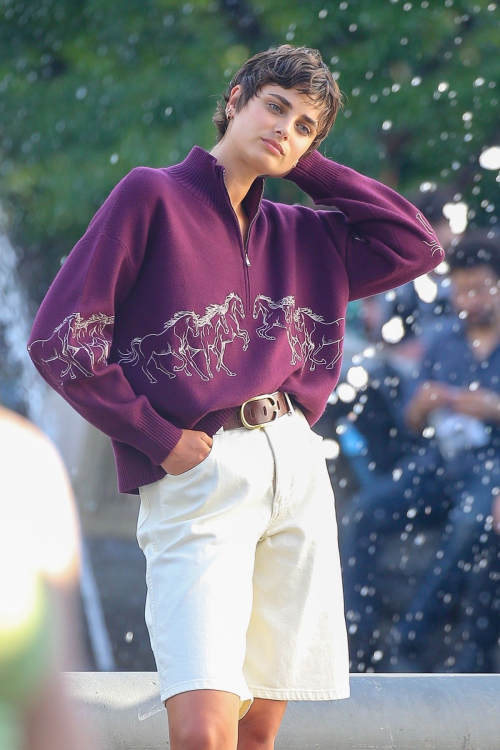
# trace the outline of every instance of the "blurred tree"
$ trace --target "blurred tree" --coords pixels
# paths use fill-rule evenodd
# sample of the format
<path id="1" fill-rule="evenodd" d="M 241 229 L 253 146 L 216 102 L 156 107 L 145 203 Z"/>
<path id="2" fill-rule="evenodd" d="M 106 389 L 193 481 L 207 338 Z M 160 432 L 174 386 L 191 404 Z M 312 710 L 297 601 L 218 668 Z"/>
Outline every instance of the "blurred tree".
<path id="1" fill-rule="evenodd" d="M 486 0 L 432 0 L 416 3 L 399 0 L 353 0 L 341 2 L 277 0 L 122 0 L 119 5 L 108 0 L 37 0 L 30 2 L 4 0 L 0 5 L 0 176 L 0 198 L 9 217 L 9 236 L 22 253 L 20 271 L 35 299 L 40 299 L 63 259 L 84 232 L 93 215 L 114 186 L 134 165 L 164 166 L 180 161 L 195 143 L 209 150 L 216 141 L 211 117 L 216 101 L 240 65 L 255 52 L 285 42 L 319 48 L 345 96 L 345 106 L 322 150 L 327 156 L 383 181 L 405 194 L 426 181 L 453 185 L 470 207 L 470 219 L 480 226 L 497 222 L 498 173 L 481 168 L 477 160 L 484 148 L 500 144 L 497 83 L 500 79 L 498 44 L 500 16 L 497 4 Z M 292 183 L 270 179 L 266 187 L 268 198 L 290 202 L 304 199 Z"/>

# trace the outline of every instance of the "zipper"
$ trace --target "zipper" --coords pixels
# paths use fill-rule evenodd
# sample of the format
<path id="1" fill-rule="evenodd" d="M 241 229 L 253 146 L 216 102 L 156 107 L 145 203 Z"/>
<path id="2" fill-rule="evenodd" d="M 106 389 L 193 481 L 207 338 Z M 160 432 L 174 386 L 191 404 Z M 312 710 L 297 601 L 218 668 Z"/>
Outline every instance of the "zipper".
<path id="1" fill-rule="evenodd" d="M 253 224 L 256 219 L 259 212 L 263 196 L 263 190 L 262 192 L 256 212 L 250 223 L 248 230 L 247 235 L 245 246 L 245 259 L 247 266 L 252 266 L 248 255 L 248 245 L 251 231 Z"/>
<path id="2" fill-rule="evenodd" d="M 230 205 L 238 226 L 238 234 L 243 252 L 245 265 L 244 266 L 244 272 L 247 301 L 247 308 L 249 312 L 251 308 L 250 279 L 248 269 L 251 265 L 248 253 L 248 247 L 252 226 L 258 215 L 263 197 L 264 190 L 263 189 L 256 212 L 250 223 L 248 228 L 246 242 L 244 243 L 238 219 L 231 202 L 225 178 L 225 169 L 223 169 L 223 179 L 225 188 L 229 199 Z"/>

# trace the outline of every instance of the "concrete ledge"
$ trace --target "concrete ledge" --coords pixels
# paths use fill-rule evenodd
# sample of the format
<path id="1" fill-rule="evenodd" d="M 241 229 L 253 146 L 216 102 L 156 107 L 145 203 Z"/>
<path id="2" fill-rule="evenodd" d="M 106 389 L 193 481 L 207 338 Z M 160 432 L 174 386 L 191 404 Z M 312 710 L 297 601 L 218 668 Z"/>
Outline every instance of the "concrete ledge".
<path id="1" fill-rule="evenodd" d="M 366 675 L 351 675 L 351 698 L 337 701 L 297 702 L 290 701 L 276 742 L 276 750 L 301 750 L 305 748 L 336 750 L 378 749 L 407 750 L 435 749 L 440 750 L 497 750 L 500 746 L 500 675 L 424 674 L 370 674 Z M 159 698 L 159 687 L 156 673 L 132 672 L 105 673 L 82 672 L 64 674 L 69 690 L 79 713 L 96 731 L 102 742 L 101 750 L 158 750 L 169 747 L 167 714 Z"/>

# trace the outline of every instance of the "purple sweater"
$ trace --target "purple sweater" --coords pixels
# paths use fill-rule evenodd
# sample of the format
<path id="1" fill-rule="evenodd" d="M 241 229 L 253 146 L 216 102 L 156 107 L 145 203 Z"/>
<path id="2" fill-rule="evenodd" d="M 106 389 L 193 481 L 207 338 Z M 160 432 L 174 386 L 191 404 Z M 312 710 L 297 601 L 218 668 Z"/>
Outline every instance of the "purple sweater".
<path id="1" fill-rule="evenodd" d="M 250 221 L 246 247 L 224 183 L 224 169 L 210 153 L 196 145 L 181 163 L 165 168 L 136 167 L 122 178 L 99 209 L 53 281 L 35 319 L 27 350 L 41 375 L 87 420 L 112 438 L 120 491 L 137 493 L 138 487 L 158 480 L 166 474 L 160 465 L 181 438 L 181 428 L 202 430 L 212 436 L 228 418 L 234 408 L 252 396 L 283 389 L 299 403 L 311 425 L 319 419 L 340 375 L 347 302 L 389 290 L 432 270 L 445 256 L 428 221 L 411 203 L 385 185 L 314 152 L 301 160 L 285 179 L 293 181 L 318 204 L 337 208 L 331 211 L 279 204 L 262 198 L 265 178 L 256 178 L 243 202 Z"/>

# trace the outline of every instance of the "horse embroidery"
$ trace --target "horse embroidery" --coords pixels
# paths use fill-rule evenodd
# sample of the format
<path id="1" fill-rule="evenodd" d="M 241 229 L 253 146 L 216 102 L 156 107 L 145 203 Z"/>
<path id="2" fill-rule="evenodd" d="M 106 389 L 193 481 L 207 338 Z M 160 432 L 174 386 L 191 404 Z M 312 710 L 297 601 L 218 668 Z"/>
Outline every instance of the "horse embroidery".
<path id="1" fill-rule="evenodd" d="M 51 379 L 61 386 L 67 374 L 72 381 L 77 377 L 76 370 L 86 377 L 93 377 L 95 366 L 101 363 L 107 364 L 107 359 L 110 348 L 110 339 L 105 336 L 105 328 L 114 324 L 114 316 L 108 316 L 102 313 L 93 313 L 90 318 L 84 319 L 78 311 L 66 317 L 61 324 L 55 328 L 51 336 L 47 339 L 34 340 L 28 348 L 33 360 L 46 370 Z M 64 369 L 57 368 L 49 363 L 58 362 L 63 363 Z"/>
<path id="2" fill-rule="evenodd" d="M 253 318 L 257 319 L 260 313 L 263 317 L 262 324 L 256 331 L 259 336 L 268 340 L 276 340 L 275 336 L 269 335 L 269 331 L 275 327 L 287 329 L 292 321 L 292 313 L 295 303 L 295 298 L 291 295 L 284 298 L 277 302 L 275 302 L 265 295 L 257 295 L 254 302 L 253 311 Z"/>
<path id="3" fill-rule="evenodd" d="M 164 325 L 161 331 L 132 339 L 129 351 L 120 351 L 119 364 L 141 365 L 142 370 L 151 383 L 156 383 L 158 372 L 174 379 L 181 371 L 189 378 L 195 373 L 205 382 L 214 377 L 213 367 L 216 372 L 224 371 L 228 377 L 236 377 L 224 360 L 226 347 L 238 338 L 242 340 L 242 350 L 247 352 L 250 342 L 250 334 L 241 324 L 245 316 L 243 301 L 232 291 L 222 304 L 209 304 L 202 315 L 186 310 L 176 312 Z M 277 338 L 272 332 L 281 329 L 285 331 L 291 352 L 291 365 L 301 362 L 312 371 L 320 364 L 332 369 L 342 355 L 341 318 L 329 323 L 309 308 L 295 308 L 295 298 L 291 294 L 276 302 L 264 295 L 256 295 L 253 308 L 253 317 L 256 321 L 261 315 L 262 322 L 255 325 L 258 337 L 274 342 Z M 114 324 L 114 317 L 97 312 L 85 319 L 80 313 L 72 313 L 57 326 L 49 338 L 33 341 L 29 348 L 32 359 L 45 369 L 51 379 L 60 387 L 66 377 L 73 381 L 79 374 L 91 378 L 100 364 L 106 366 L 111 344 L 111 336 L 106 334 L 106 328 Z"/>
<path id="4" fill-rule="evenodd" d="M 211 367 L 211 354 L 215 356 L 216 361 L 215 368 L 218 373 L 222 369 L 230 376 L 236 376 L 224 363 L 224 355 L 226 346 L 238 337 L 243 339 L 243 351 L 247 350 L 250 339 L 248 332 L 240 327 L 240 320 L 246 316 L 241 298 L 232 291 L 226 298 L 222 305 L 212 304 L 206 307 L 204 315 L 200 316 L 195 311 L 180 311 L 164 324 L 163 330 L 158 333 L 151 333 L 133 340 L 129 351 L 120 353 L 119 363 L 129 363 L 135 366 L 140 360 L 142 369 L 152 384 L 157 382 L 153 367 L 172 378 L 176 377 L 176 372 L 183 372 L 187 377 L 191 377 L 194 371 L 204 382 L 214 377 Z M 178 362 L 169 369 L 166 364 L 168 356 L 173 356 Z"/>
<path id="5" fill-rule="evenodd" d="M 228 303 L 227 315 L 224 320 L 224 325 L 221 325 L 218 335 L 213 347 L 213 351 L 217 354 L 216 370 L 224 369 L 229 376 L 236 376 L 226 366 L 223 361 L 224 354 L 226 345 L 233 342 L 236 337 L 243 338 L 243 351 L 247 350 L 251 338 L 245 329 L 240 328 L 239 318 L 245 318 L 245 313 L 243 303 L 240 297 L 234 293 L 230 293 L 226 299 L 225 304 Z"/>
<path id="6" fill-rule="evenodd" d="M 303 360 L 303 368 L 308 361 L 310 371 L 314 371 L 317 365 L 326 365 L 326 369 L 333 369 L 336 364 L 342 356 L 342 344 L 344 337 L 341 333 L 343 317 L 337 319 L 329 323 L 324 321 L 323 317 L 312 312 L 311 308 L 298 308 L 293 315 L 296 336 L 292 338 L 300 347 Z M 321 353 L 322 359 L 318 358 Z M 332 347 L 331 351 L 328 347 Z"/>
<path id="7" fill-rule="evenodd" d="M 295 298 L 291 295 L 283 298 L 277 302 L 263 295 L 257 295 L 254 302 L 253 317 L 257 318 L 262 314 L 262 325 L 257 328 L 257 334 L 262 338 L 269 340 L 277 339 L 269 332 L 274 328 L 286 329 L 292 356 L 289 364 L 294 365 L 301 360 L 303 369 L 308 362 L 310 371 L 314 371 L 317 364 L 326 365 L 327 369 L 332 369 L 342 355 L 342 347 L 343 337 L 341 333 L 343 317 L 329 323 L 324 321 L 323 317 L 314 313 L 310 308 L 295 308 Z M 322 357 L 329 353 L 328 360 Z M 332 351 L 326 348 L 332 346 Z"/>
<path id="8" fill-rule="evenodd" d="M 427 232 L 429 234 L 433 237 L 434 233 L 431 226 L 425 217 L 424 217 L 420 212 L 416 214 L 416 218 L 422 225 Z M 436 251 L 440 251 L 444 256 L 444 250 L 434 237 L 429 243 L 424 240 L 424 244 L 428 245 L 432 249 L 431 256 L 433 256 Z"/>

